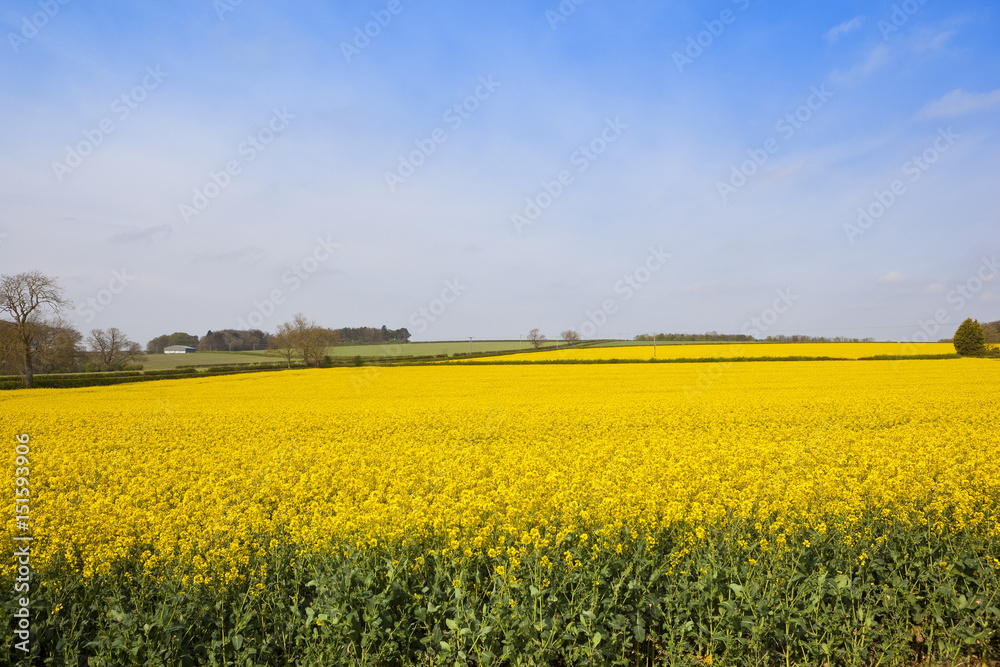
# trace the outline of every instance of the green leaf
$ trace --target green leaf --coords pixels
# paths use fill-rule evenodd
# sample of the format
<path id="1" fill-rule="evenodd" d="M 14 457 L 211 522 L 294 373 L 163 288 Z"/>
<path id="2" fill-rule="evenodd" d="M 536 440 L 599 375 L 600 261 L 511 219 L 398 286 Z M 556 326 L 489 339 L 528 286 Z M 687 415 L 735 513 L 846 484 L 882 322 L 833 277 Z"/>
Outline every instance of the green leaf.
<path id="1" fill-rule="evenodd" d="M 592 637 L 592 642 L 595 647 L 600 644 L 600 643 L 602 639 L 602 635 L 599 631 L 594 633 Z"/>
<path id="2" fill-rule="evenodd" d="M 458 623 L 453 619 L 446 619 L 446 626 L 453 631 L 457 631 L 458 629 Z"/>
<path id="3" fill-rule="evenodd" d="M 234 635 L 231 640 L 233 646 L 237 651 L 241 649 L 244 639 L 241 635 Z"/>

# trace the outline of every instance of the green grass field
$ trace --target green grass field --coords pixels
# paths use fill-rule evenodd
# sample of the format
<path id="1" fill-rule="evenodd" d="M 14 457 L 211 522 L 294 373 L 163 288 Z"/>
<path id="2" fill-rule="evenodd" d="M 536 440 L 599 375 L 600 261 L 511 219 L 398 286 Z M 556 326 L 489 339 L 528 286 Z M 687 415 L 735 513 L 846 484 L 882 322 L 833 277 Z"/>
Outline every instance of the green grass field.
<path id="1" fill-rule="evenodd" d="M 435 356 L 443 354 L 453 355 L 469 352 L 471 344 L 467 341 L 456 341 L 417 342 L 400 345 L 346 345 L 329 348 L 326 353 L 337 358 L 351 358 L 358 356 L 365 358 L 377 358 L 389 356 Z M 192 365 L 205 366 L 241 363 L 277 362 L 284 360 L 277 352 L 263 351 L 249 351 L 243 352 L 213 351 L 188 354 L 149 354 L 142 367 L 147 370 L 160 370 Z M 525 341 L 472 341 L 471 348 L 474 353 L 490 353 L 523 350 L 528 352 L 532 347 Z M 556 341 L 546 341 L 542 347 L 550 348 L 556 345 Z"/>
<path id="2" fill-rule="evenodd" d="M 413 342 L 402 345 L 352 345 L 336 346 L 327 352 L 333 356 L 341 357 L 424 356 L 467 354 L 470 350 L 470 341 L 456 341 Z M 476 353 L 501 352 L 521 350 L 530 351 L 531 345 L 526 341 L 475 341 L 471 342 L 471 352 Z M 555 341 L 545 341 L 543 347 L 554 347 Z"/>
<path id="3" fill-rule="evenodd" d="M 264 351 L 256 352 L 199 352 L 188 354 L 146 354 L 146 361 L 142 362 L 144 370 L 156 370 L 173 369 L 180 366 L 197 365 L 203 366 L 239 363 L 253 363 L 281 361 L 281 357 Z"/>

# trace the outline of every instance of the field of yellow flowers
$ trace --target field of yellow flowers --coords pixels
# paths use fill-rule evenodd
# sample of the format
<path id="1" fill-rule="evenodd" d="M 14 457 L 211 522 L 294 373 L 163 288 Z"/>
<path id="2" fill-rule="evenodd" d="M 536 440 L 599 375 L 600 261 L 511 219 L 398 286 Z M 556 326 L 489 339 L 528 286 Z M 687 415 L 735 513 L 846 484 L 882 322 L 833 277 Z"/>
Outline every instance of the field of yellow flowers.
<path id="1" fill-rule="evenodd" d="M 5 440 L 4 492 L 14 504 L 17 434 L 30 437 L 30 511 L 27 530 L 8 512 L 3 542 L 8 555 L 31 534 L 31 657 L 5 645 L 0 660 L 9 664 L 176 665 L 669 664 L 863 664 L 996 659 L 1000 648 L 1000 365 L 980 359 L 638 365 L 382 367 L 315 369 L 77 389 L 18 390 L 0 393 L 0 432 Z M 15 627 L 17 561 L 0 562 L 5 627 Z"/>
<path id="2" fill-rule="evenodd" d="M 655 358 L 660 360 L 679 359 L 718 359 L 776 357 L 827 357 L 835 359 L 856 359 L 886 356 L 940 355 L 955 354 L 953 343 L 910 343 L 877 342 L 873 343 L 757 343 L 657 344 L 655 348 Z M 654 348 L 650 342 L 639 345 L 553 349 L 506 355 L 496 358 L 505 361 L 549 361 L 556 360 L 577 361 L 648 360 L 654 358 Z"/>

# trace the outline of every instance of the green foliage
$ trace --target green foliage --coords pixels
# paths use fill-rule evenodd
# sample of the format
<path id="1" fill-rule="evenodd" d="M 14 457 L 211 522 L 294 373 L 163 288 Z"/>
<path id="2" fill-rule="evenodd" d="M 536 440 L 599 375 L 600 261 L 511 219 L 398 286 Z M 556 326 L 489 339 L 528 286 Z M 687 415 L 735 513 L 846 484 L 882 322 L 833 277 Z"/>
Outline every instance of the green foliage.
<path id="1" fill-rule="evenodd" d="M 408 343 L 411 334 L 405 327 L 395 330 L 390 330 L 384 325 L 380 328 L 368 327 L 346 327 L 336 330 L 340 341 L 344 343 L 365 344 L 376 344 L 395 343 L 399 344 Z"/>
<path id="2" fill-rule="evenodd" d="M 985 339 L 985 334 L 982 326 L 975 320 L 968 318 L 958 327 L 953 339 L 953 343 L 957 353 L 963 356 L 981 356 L 986 352 Z"/>
<path id="3" fill-rule="evenodd" d="M 844 534 L 806 529 L 785 551 L 762 550 L 759 528 L 737 522 L 710 530 L 703 540 L 693 540 L 683 525 L 659 534 L 654 544 L 622 532 L 623 553 L 562 544 L 559 554 L 529 547 L 516 566 L 516 579 L 496 573 L 498 562 L 481 555 L 461 562 L 439 556 L 440 543 L 338 550 L 327 554 L 308 554 L 277 536 L 255 536 L 270 549 L 243 571 L 268 563 L 265 575 L 221 588 L 188 586 L 143 569 L 137 553 L 94 582 L 83 584 L 69 562 L 37 574 L 41 583 L 31 595 L 33 645 L 30 665 L 153 665 L 621 665 L 851 665 L 988 662 L 1000 656 L 1000 543 L 953 527 L 937 529 L 894 522 L 874 510 L 860 517 L 863 539 L 849 548 Z M 29 665 L 9 642 L 0 651 L 0 664 Z M 9 627 L 16 603 L 10 598 L 0 601 L 0 621 Z"/>
<path id="4" fill-rule="evenodd" d="M 267 334 L 258 329 L 244 330 L 224 329 L 226 330 L 209 331 L 201 339 L 193 338 L 199 351 L 246 351 L 265 350 L 268 346 Z M 174 344 L 187 344 L 185 343 L 170 343 Z"/>

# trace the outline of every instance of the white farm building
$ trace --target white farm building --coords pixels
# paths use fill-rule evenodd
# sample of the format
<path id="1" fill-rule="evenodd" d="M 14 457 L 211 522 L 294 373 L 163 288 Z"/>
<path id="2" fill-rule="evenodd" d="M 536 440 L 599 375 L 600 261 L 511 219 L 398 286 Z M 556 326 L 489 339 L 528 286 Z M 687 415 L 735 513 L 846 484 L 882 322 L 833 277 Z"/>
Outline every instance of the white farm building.
<path id="1" fill-rule="evenodd" d="M 171 354 L 177 354 L 192 353 L 196 352 L 196 348 L 188 346 L 180 345 L 172 345 L 164 348 L 164 353 Z"/>

